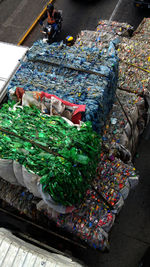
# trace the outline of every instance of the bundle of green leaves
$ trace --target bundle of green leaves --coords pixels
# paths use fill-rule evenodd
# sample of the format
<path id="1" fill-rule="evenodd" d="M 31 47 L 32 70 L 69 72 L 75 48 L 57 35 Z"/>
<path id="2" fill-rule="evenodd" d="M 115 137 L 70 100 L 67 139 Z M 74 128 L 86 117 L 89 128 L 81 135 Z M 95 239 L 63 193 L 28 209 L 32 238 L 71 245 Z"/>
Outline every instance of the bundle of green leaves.
<path id="1" fill-rule="evenodd" d="M 70 126 L 63 118 L 56 116 L 48 116 L 40 113 L 40 112 L 36 107 L 30 108 L 28 107 L 13 109 L 14 102 L 8 102 L 8 104 L 4 104 L 0 111 L 0 158 L 17 160 L 21 164 L 41 177 L 42 190 L 50 194 L 55 201 L 64 205 L 74 205 L 81 202 L 85 195 L 86 191 L 95 175 L 100 149 L 101 140 L 99 135 L 93 130 L 90 122 L 85 122 L 81 127 L 79 131 L 75 126 Z"/>

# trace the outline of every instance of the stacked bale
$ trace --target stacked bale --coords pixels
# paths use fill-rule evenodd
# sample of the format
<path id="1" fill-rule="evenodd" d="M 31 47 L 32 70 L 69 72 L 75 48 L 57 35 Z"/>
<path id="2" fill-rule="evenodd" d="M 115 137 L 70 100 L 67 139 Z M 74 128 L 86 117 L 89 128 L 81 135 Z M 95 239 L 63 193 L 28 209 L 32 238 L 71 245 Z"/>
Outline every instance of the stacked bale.
<path id="1" fill-rule="evenodd" d="M 100 152 L 100 137 L 92 129 L 91 124 L 87 123 L 82 124 L 78 130 L 75 126 L 70 126 L 63 118 L 55 116 L 50 116 L 42 115 L 38 109 L 26 107 L 20 110 L 20 107 L 16 110 L 13 109 L 13 104 L 14 103 L 3 105 L 0 111 L 0 176 L 6 180 L 13 184 L 20 184 L 24 186 L 37 197 L 41 196 L 37 186 L 39 182 L 42 186 L 42 191 L 48 193 L 55 202 L 62 205 L 69 206 L 75 205 L 81 202 L 92 181 L 98 161 L 98 157 Z"/>
<path id="2" fill-rule="evenodd" d="M 120 59 L 119 70 L 119 87 L 123 89 L 131 92 L 140 94 L 143 93 L 144 89 L 147 88 L 149 79 L 150 79 L 150 72 L 149 68 L 150 56 L 149 57 L 150 51 L 150 45 L 149 41 L 142 40 L 142 38 L 138 39 L 132 39 L 132 37 L 129 41 L 129 39 L 123 39 L 122 43 L 120 43 L 118 50 L 118 55 Z M 137 34 L 136 37 L 138 37 Z"/>
<path id="3" fill-rule="evenodd" d="M 82 31 L 78 37 L 74 46 L 69 48 L 62 44 L 53 44 L 50 46 L 38 40 L 29 51 L 26 60 L 21 66 L 9 84 L 8 90 L 15 86 L 20 86 L 29 91 L 43 91 L 54 94 L 63 99 L 76 104 L 86 104 L 86 109 L 84 120 L 92 122 L 93 129 L 99 132 L 103 133 L 102 140 L 102 149 L 96 175 L 92 180 L 83 200 L 80 204 L 77 204 L 74 210 L 70 209 L 71 213 L 63 214 L 54 210 L 38 199 L 34 200 L 34 211 L 37 215 L 39 210 L 45 214 L 50 220 L 54 220 L 59 227 L 73 233 L 92 247 L 104 250 L 109 247 L 108 240 L 108 234 L 114 222 L 115 216 L 120 210 L 131 188 L 137 184 L 138 180 L 135 169 L 131 162 L 132 156 L 135 151 L 139 136 L 143 131 L 146 123 L 145 118 L 146 111 L 144 99 L 141 94 L 147 86 L 148 82 L 148 78 L 146 74 L 143 81 L 142 72 L 149 75 L 148 68 L 149 59 L 148 54 L 144 55 L 146 63 L 143 62 L 143 54 L 145 48 L 149 49 L 147 41 L 143 49 L 142 33 L 145 41 L 149 31 L 145 27 L 149 27 L 149 21 L 144 20 L 142 24 L 145 28 L 139 28 L 131 40 L 122 36 L 130 36 L 133 30 L 131 26 L 126 24 L 121 24 L 117 22 L 100 21 L 96 31 Z M 18 205 L 18 209 L 33 218 L 30 211 L 25 210 L 25 205 L 21 205 L 18 200 L 13 202 L 14 197 L 13 195 L 17 187 L 14 184 L 11 188 L 12 195 L 9 198 L 4 194 L 0 197 L 9 203 L 14 206 Z M 118 47 L 118 54 L 120 58 L 119 81 L 118 89 L 116 92 L 118 62 L 115 47 Z M 140 33 L 141 50 L 139 52 L 136 37 Z M 32 202 L 28 195 L 24 194 L 25 198 L 24 202 L 28 208 L 28 202 Z M 5 181 L 1 181 L 1 187 L 6 188 Z"/>
<path id="4" fill-rule="evenodd" d="M 51 45 L 45 44 L 41 41 L 36 41 L 27 54 L 27 60 L 21 66 L 10 82 L 8 89 L 9 90 L 15 86 L 23 87 L 26 92 L 26 90 L 37 91 L 43 91 L 57 96 L 62 99 L 75 104 L 82 104 L 86 105 L 86 110 L 82 121 L 91 121 L 94 130 L 100 133 L 105 122 L 107 116 L 112 106 L 117 83 L 118 61 L 115 48 L 111 42 L 108 48 L 104 55 L 96 48 L 86 48 L 82 49 L 74 47 L 69 48 L 64 45 L 60 45 L 55 43 Z"/>

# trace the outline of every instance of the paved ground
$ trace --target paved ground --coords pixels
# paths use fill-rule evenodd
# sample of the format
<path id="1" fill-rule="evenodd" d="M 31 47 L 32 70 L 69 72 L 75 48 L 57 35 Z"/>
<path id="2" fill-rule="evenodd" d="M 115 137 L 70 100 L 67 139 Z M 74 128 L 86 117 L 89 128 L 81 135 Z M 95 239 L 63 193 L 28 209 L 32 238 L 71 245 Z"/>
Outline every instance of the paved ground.
<path id="1" fill-rule="evenodd" d="M 8 0 L 1 0 L 0 3 L 0 15 L 1 13 L 0 20 L 0 41 L 10 42 L 16 44 L 20 41 L 28 29 L 32 24 L 43 9 L 48 1 L 44 0 L 36 0 L 32 1 L 26 0 L 19 1 L 21 0 L 12 0 L 14 1 Z"/>
<path id="2" fill-rule="evenodd" d="M 95 30 L 97 23 L 100 19 L 110 19 L 122 22 L 126 22 L 132 25 L 136 28 L 143 18 L 144 16 L 148 17 L 149 15 L 148 11 L 143 11 L 139 10 L 133 6 L 133 0 L 109 0 L 105 1 L 99 0 L 55 0 L 55 8 L 63 10 L 63 24 L 62 31 L 59 37 L 60 40 L 64 40 L 65 37 L 70 34 L 76 37 L 78 33 L 82 30 Z M 24 35 L 40 14 L 43 9 L 49 1 L 47 0 L 36 0 L 32 1 L 28 0 L 13 0 L 13 5 L 11 0 L 0 0 L 0 41 L 10 42 L 16 44 L 21 40 Z M 23 44 L 30 47 L 34 41 L 42 37 L 41 28 L 38 24 L 32 31 L 32 35 L 25 39 L 25 41 Z M 116 10 L 117 3 L 120 4 Z"/>

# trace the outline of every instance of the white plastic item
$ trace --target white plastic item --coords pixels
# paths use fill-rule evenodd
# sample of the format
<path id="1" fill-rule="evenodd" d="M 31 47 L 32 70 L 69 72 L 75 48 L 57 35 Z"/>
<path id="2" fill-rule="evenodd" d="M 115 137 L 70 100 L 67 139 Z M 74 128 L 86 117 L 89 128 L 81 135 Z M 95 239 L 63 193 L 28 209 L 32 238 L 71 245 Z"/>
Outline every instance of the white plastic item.
<path id="1" fill-rule="evenodd" d="M 16 177 L 17 181 L 19 185 L 25 186 L 25 185 L 22 172 L 22 165 L 16 161 L 13 161 L 13 167 L 14 173 Z"/>
<path id="2" fill-rule="evenodd" d="M 39 182 L 38 184 L 38 189 L 40 193 L 41 197 L 47 205 L 48 207 L 49 208 L 53 210 L 58 213 L 64 214 L 67 213 L 72 212 L 75 208 L 74 206 L 70 207 L 62 206 L 64 205 L 55 202 L 48 193 L 42 191 L 42 186 Z"/>
<path id="3" fill-rule="evenodd" d="M 14 173 L 13 166 L 13 160 L 4 159 L 0 159 L 0 177 L 9 182 L 12 184 L 16 184 L 14 185 L 18 184 L 16 177 Z"/>
<path id="4" fill-rule="evenodd" d="M 30 192 L 35 196 L 41 198 L 41 196 L 38 190 L 38 189 L 37 185 L 40 179 L 40 177 L 32 172 L 30 171 L 31 172 L 27 171 L 27 170 L 23 165 L 22 167 L 23 181 L 25 185 L 25 186 L 29 191 Z"/>

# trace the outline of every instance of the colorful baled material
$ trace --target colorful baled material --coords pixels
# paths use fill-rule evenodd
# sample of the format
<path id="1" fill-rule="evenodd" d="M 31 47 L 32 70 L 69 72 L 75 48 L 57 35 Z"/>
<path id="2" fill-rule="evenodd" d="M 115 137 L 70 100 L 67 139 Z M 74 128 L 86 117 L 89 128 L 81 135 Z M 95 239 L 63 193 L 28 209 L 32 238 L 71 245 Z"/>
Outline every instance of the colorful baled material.
<path id="1" fill-rule="evenodd" d="M 93 129 L 97 132 L 100 133 L 113 103 L 117 84 L 118 74 L 118 59 L 114 45 L 110 42 L 107 48 L 101 51 L 97 48 L 92 48 L 82 47 L 84 48 L 69 47 L 55 43 L 49 45 L 42 42 L 42 40 L 38 40 L 33 45 L 28 52 L 26 61 L 22 63 L 19 69 L 10 82 L 8 88 L 8 93 L 14 86 L 23 87 L 25 91 L 43 91 L 46 93 L 53 94 L 62 99 L 78 105 L 86 105 L 86 108 L 84 116 L 82 120 L 87 121 L 91 121 Z"/>
<path id="2" fill-rule="evenodd" d="M 93 178 L 94 178 L 98 161 L 98 156 L 100 153 L 100 136 L 95 133 L 92 129 L 91 123 L 87 122 L 82 125 L 79 130 L 75 127 L 69 125 L 63 118 L 55 116 L 49 116 L 41 114 L 37 108 L 24 107 L 23 109 L 18 108 L 14 111 L 13 107 L 13 103 L 9 104 L 5 104 L 0 111 L 0 158 L 16 160 L 27 168 L 27 170 L 32 171 L 42 177 L 40 181 L 42 185 L 43 191 L 48 192 L 55 201 L 64 205 L 74 205 L 80 202 L 83 198 Z"/>

